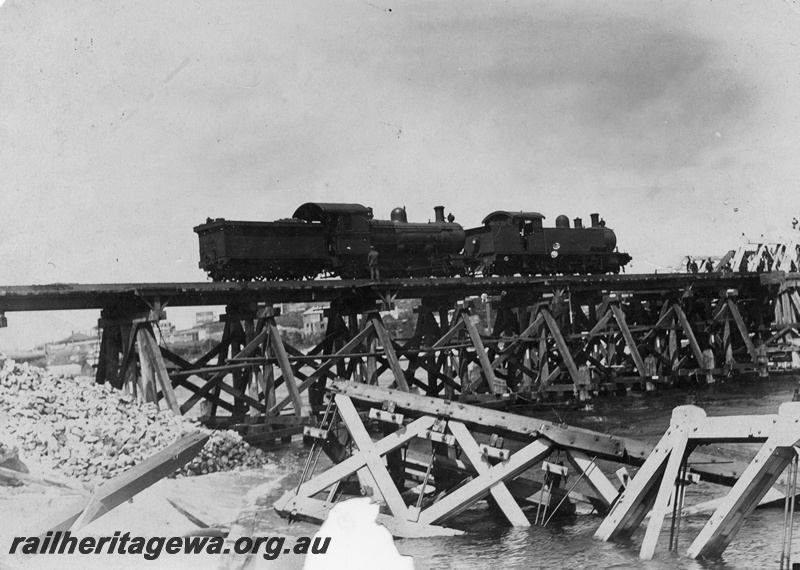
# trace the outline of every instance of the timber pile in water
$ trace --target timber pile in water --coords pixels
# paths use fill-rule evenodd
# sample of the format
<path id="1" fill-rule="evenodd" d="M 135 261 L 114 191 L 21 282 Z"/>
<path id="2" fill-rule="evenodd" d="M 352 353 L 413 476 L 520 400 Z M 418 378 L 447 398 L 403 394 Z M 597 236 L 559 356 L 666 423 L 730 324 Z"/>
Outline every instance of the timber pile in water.
<path id="1" fill-rule="evenodd" d="M 268 462 L 264 452 L 247 444 L 234 432 L 208 430 L 189 418 L 179 417 L 166 410 L 160 410 L 153 404 L 138 403 L 133 396 L 105 385 L 86 383 L 53 375 L 39 368 L 7 361 L 0 371 L 0 424 L 7 444 L 19 447 L 21 459 L 26 462 L 36 462 L 68 477 L 86 482 L 99 483 L 115 476 L 171 444 L 184 434 L 195 432 L 210 433 L 211 437 L 197 457 L 178 473 L 185 475 L 196 475 L 242 467 L 259 467 Z"/>

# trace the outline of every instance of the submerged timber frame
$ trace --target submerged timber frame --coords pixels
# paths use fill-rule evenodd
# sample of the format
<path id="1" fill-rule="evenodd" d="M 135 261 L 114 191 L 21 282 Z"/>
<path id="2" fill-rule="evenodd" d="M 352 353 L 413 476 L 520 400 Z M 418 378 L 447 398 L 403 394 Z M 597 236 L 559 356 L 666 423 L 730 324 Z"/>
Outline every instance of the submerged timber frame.
<path id="1" fill-rule="evenodd" d="M 330 387 L 330 402 L 319 428 L 306 427 L 305 434 L 314 441 L 298 486 L 286 492 L 273 506 L 281 516 L 323 523 L 334 504 L 350 495 L 366 494 L 380 505 L 379 521 L 398 537 L 442 536 L 462 533 L 447 525 L 482 499 L 490 499 L 512 526 L 546 525 L 554 515 L 582 504 L 605 516 L 595 536 L 604 541 L 631 534 L 650 513 L 639 557 L 652 559 L 666 516 L 672 511 L 670 550 L 677 550 L 685 486 L 701 479 L 731 487 L 688 550 L 691 558 L 720 556 L 758 504 L 784 498 L 774 486 L 788 482 L 783 472 L 797 456 L 794 446 L 800 441 L 800 403 L 784 403 L 776 414 L 755 416 L 707 417 L 702 409 L 692 406 L 676 407 L 668 431 L 655 447 L 638 441 L 533 418 L 354 382 L 334 381 Z M 723 443 L 763 443 L 750 464 L 723 460 L 697 451 L 700 446 Z M 640 466 L 636 476 L 618 489 L 603 472 L 614 464 Z M 333 465 L 319 473 L 314 472 L 324 452 Z M 384 435 L 374 441 L 367 427 Z M 589 494 L 574 492 L 581 482 Z"/>
<path id="2" fill-rule="evenodd" d="M 782 483 L 789 489 L 784 472 L 791 464 L 797 464 L 797 446 L 800 441 L 800 403 L 790 402 L 781 405 L 776 415 L 708 417 L 702 409 L 692 406 L 680 406 L 673 411 L 671 425 L 596 532 L 595 537 L 605 541 L 631 535 L 650 512 L 650 516 L 640 551 L 640 558 L 652 560 L 666 516 L 672 511 L 669 549 L 677 551 L 687 474 L 687 462 L 694 449 L 701 445 L 725 443 L 762 443 L 761 448 L 688 548 L 687 553 L 690 557 L 718 557 L 727 548 L 752 512 L 768 493 L 774 493 L 773 484 Z M 784 495 L 791 497 L 797 495 L 794 489 Z M 792 486 L 796 488 L 796 466 Z M 790 527 L 794 521 L 787 521 Z"/>
<path id="3" fill-rule="evenodd" d="M 629 388 L 654 389 L 657 385 L 677 382 L 709 382 L 741 371 L 767 376 L 771 370 L 800 367 L 800 275 L 781 273 L 708 273 L 704 274 L 600 275 L 534 277 L 421 279 L 239 283 L 64 285 L 0 288 L 0 317 L 11 311 L 101 308 L 102 349 L 95 380 L 135 392 L 144 400 L 157 402 L 182 415 L 203 401 L 211 424 L 244 426 L 250 435 L 276 438 L 298 433 L 322 407 L 325 386 L 336 377 L 374 385 L 386 377 L 396 389 L 467 402 L 498 405 L 520 396 L 536 401 L 562 397 L 582 400 L 605 393 L 625 393 Z M 168 306 L 225 305 L 223 340 L 192 363 L 158 343 L 156 329 Z M 279 302 L 327 302 L 327 336 L 306 353 L 282 340 L 276 323 Z M 414 335 L 407 339 L 393 335 L 381 312 L 403 298 L 419 299 Z"/>

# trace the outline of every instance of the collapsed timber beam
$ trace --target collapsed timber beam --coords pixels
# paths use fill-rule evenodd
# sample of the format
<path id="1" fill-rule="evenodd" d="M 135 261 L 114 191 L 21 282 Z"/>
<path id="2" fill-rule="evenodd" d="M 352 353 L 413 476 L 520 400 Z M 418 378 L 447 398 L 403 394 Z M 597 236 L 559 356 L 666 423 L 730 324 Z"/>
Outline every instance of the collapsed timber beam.
<path id="1" fill-rule="evenodd" d="M 333 381 L 329 387 L 332 391 L 371 405 L 383 405 L 385 401 L 392 402 L 394 410 L 403 412 L 407 417 L 436 416 L 468 423 L 473 431 L 491 434 L 500 434 L 508 438 L 524 441 L 533 437 L 544 437 L 563 448 L 588 454 L 601 459 L 637 466 L 642 465 L 653 449 L 653 445 L 631 438 L 621 437 L 531 417 L 413 394 L 405 393 L 395 390 L 342 381 Z M 714 455 L 694 453 L 690 462 L 693 472 L 700 474 L 704 480 L 730 486 L 736 482 L 747 464 L 720 458 Z M 748 436 L 748 441 L 758 441 L 756 433 Z"/>
<path id="2" fill-rule="evenodd" d="M 281 516 L 322 522 L 336 501 L 354 492 L 353 479 L 358 479 L 358 488 L 382 506 L 380 520 L 395 536 L 406 537 L 439 535 L 457 532 L 442 526 L 483 498 L 491 498 L 512 526 L 528 526 L 532 523 L 520 507 L 525 503 L 538 506 L 534 524 L 546 524 L 565 502 L 569 505 L 577 501 L 604 513 L 617 499 L 618 491 L 603 473 L 597 461 L 648 466 L 660 452 L 658 448 L 633 440 L 527 417 L 376 386 L 335 380 L 331 385 L 330 403 L 320 426 L 304 431 L 314 442 L 298 486 L 286 492 L 273 506 Z M 730 464 L 713 456 L 692 454 L 689 464 L 694 475 L 733 486 L 739 474 L 731 471 L 745 466 Z M 731 434 L 732 439 L 753 441 L 763 437 L 755 431 L 766 426 L 765 422 Z M 367 411 L 371 423 L 383 425 L 384 437 L 374 442 L 358 410 Z M 320 456 L 324 451 L 335 464 L 323 473 L 314 474 Z M 590 495 L 574 492 L 576 485 L 582 482 Z M 578 476 L 565 488 L 570 467 Z M 429 441 L 430 454 L 425 458 L 424 449 Z"/>

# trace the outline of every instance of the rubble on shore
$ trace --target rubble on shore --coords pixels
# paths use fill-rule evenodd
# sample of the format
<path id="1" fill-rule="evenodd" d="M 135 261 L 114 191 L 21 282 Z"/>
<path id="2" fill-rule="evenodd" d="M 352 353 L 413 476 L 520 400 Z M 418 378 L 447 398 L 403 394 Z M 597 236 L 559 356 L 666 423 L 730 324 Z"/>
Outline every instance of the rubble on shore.
<path id="1" fill-rule="evenodd" d="M 109 386 L 60 377 L 36 367 L 7 361 L 0 371 L 0 420 L 7 446 L 19 448 L 20 458 L 26 462 L 32 462 L 69 478 L 96 484 L 119 474 L 169 445 L 185 434 L 195 432 L 210 433 L 211 437 L 199 454 L 176 475 L 196 475 L 230 470 L 239 467 L 259 467 L 269 462 L 264 452 L 247 444 L 234 432 L 208 430 L 193 419 L 176 416 L 169 410 L 159 410 L 155 404 L 138 402 L 133 396 Z"/>

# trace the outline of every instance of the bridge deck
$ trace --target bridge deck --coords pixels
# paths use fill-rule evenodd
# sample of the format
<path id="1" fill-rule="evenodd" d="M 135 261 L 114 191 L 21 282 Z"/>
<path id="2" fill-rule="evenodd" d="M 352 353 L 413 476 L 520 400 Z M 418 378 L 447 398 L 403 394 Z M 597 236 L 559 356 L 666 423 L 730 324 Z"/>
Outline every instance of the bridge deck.
<path id="1" fill-rule="evenodd" d="M 382 296 L 401 298 L 446 297 L 504 293 L 522 295 L 536 295 L 562 289 L 591 292 L 606 291 L 660 291 L 679 290 L 691 286 L 694 291 L 728 289 L 737 289 L 742 292 L 800 277 L 794 274 L 774 273 L 679 273 L 673 274 L 582 275 L 520 277 L 391 279 L 378 282 L 367 280 L 334 280 L 255 282 L 226 282 L 95 284 L 60 284 L 0 287 L 0 311 L 20 311 L 98 309 L 112 307 L 129 308 L 146 306 L 145 300 L 160 299 L 162 303 L 177 306 L 222 305 L 256 302 L 321 302 L 344 298 L 378 299 Z"/>

